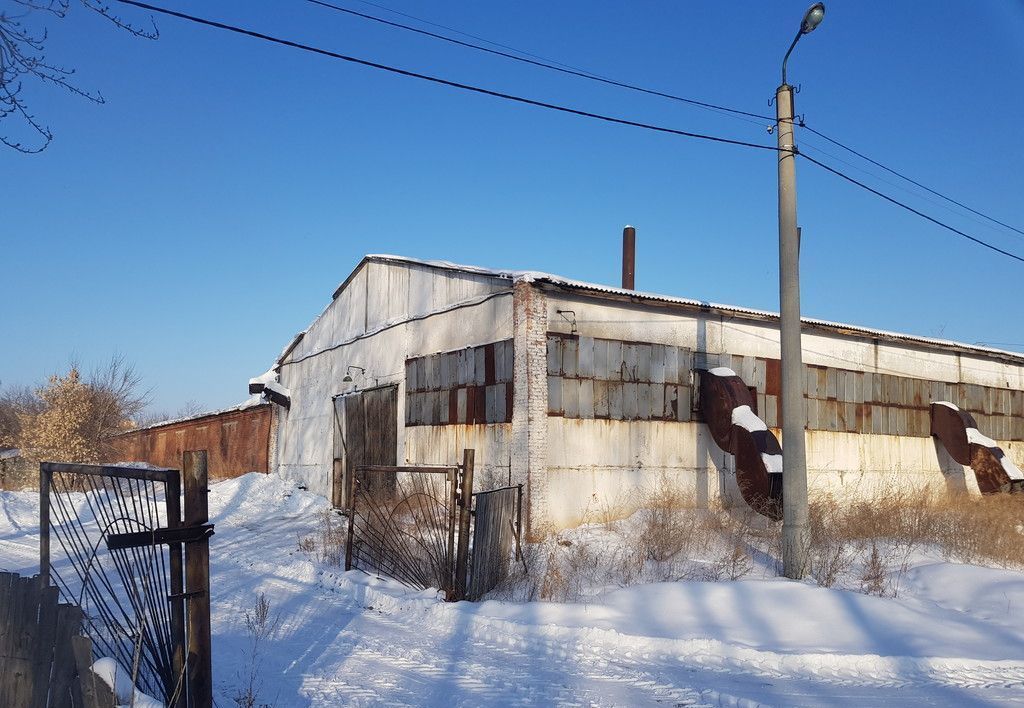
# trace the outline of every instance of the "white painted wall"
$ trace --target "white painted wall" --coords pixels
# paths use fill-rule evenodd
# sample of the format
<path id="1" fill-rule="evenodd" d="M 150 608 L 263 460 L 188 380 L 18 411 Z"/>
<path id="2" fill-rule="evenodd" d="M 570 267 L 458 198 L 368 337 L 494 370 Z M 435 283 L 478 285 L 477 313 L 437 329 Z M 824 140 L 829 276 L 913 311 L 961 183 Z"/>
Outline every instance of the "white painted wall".
<path id="1" fill-rule="evenodd" d="M 581 420 L 550 416 L 547 434 L 547 514 L 556 526 L 564 527 L 591 520 L 605 509 L 618 507 L 628 514 L 665 478 L 703 503 L 730 505 L 740 503 L 732 457 L 717 447 L 703 424 L 650 421 Z M 814 431 L 807 431 L 808 474 L 810 490 L 862 498 L 889 487 L 942 488 L 978 490 L 973 471 L 954 462 L 931 438 Z M 745 320 L 713 313 L 702 314 L 598 299 L 570 292 L 548 291 L 548 330 L 569 334 L 573 325 L 556 311 L 573 309 L 578 335 L 667 344 L 739 356 L 779 357 L 778 330 L 774 323 Z M 804 329 L 804 363 L 933 380 L 1015 388 L 1024 387 L 1024 366 L 949 351 Z M 1024 443 L 999 443 L 1014 460 L 1024 461 Z M 774 431 L 784 446 L 780 429 Z M 712 355 L 710 365 L 719 363 Z"/>
<path id="2" fill-rule="evenodd" d="M 341 293 L 314 322 L 303 339 L 281 365 L 281 383 L 291 391 L 291 408 L 280 416 L 277 445 L 277 472 L 329 497 L 330 492 L 334 437 L 333 396 L 360 388 L 398 383 L 398 461 L 410 463 L 450 463 L 456 461 L 462 447 L 475 447 L 477 463 L 482 478 L 502 476 L 498 468 L 508 468 L 506 442 L 508 426 L 486 426 L 404 427 L 404 363 L 407 358 L 508 339 L 512 336 L 511 283 L 494 278 L 440 270 L 412 264 L 366 262 Z M 353 383 L 342 382 L 349 364 L 366 368 L 365 376 L 353 371 Z"/>

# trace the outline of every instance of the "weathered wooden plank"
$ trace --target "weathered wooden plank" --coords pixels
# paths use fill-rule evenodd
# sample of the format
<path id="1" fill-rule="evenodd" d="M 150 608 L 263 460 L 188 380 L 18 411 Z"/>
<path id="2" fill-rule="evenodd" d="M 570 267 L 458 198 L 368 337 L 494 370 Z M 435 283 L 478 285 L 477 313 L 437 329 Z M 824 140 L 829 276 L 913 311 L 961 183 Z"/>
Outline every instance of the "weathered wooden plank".
<path id="1" fill-rule="evenodd" d="M 764 406 L 762 418 L 768 427 L 778 427 L 777 412 L 778 404 L 778 397 L 774 395 L 765 395 L 764 400 Z"/>
<path id="2" fill-rule="evenodd" d="M 636 344 L 637 359 L 635 380 L 638 382 L 651 382 L 652 347 L 648 344 Z"/>
<path id="3" fill-rule="evenodd" d="M 652 384 L 648 383 L 639 383 L 637 386 L 637 418 L 643 420 L 650 420 L 654 413 L 654 407 L 655 397 L 653 394 Z M 659 404 L 662 404 L 663 398 L 659 395 L 657 398 Z"/>
<path id="4" fill-rule="evenodd" d="M 692 408 L 693 404 L 692 396 L 693 388 L 688 386 L 680 386 L 678 390 L 678 403 L 677 420 L 681 422 L 687 422 L 692 420 L 693 414 Z"/>
<path id="5" fill-rule="evenodd" d="M 474 361 L 473 367 L 474 369 L 474 383 L 478 386 L 483 386 L 487 384 L 487 377 L 486 354 L 485 347 L 476 347 L 473 349 Z"/>
<path id="6" fill-rule="evenodd" d="M 637 382 L 639 373 L 638 366 L 638 350 L 637 345 L 630 343 L 624 343 L 622 347 L 623 371 L 623 381 Z"/>

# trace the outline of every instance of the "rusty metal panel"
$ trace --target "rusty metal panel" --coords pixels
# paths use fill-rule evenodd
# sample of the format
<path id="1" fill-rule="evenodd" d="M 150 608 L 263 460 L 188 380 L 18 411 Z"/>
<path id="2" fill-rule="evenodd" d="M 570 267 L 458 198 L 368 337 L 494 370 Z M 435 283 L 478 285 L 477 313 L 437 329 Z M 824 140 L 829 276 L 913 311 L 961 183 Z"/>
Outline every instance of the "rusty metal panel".
<path id="1" fill-rule="evenodd" d="M 577 360 L 577 376 L 584 378 L 590 378 L 594 376 L 594 338 L 581 336 L 578 340 L 577 345 L 578 349 Z"/>
<path id="2" fill-rule="evenodd" d="M 562 396 L 562 379 L 557 376 L 548 376 L 547 380 L 548 388 L 548 413 L 552 415 L 563 415 Z"/>
<path id="3" fill-rule="evenodd" d="M 434 405 L 437 412 L 437 424 L 448 424 L 450 411 L 449 398 L 448 390 L 440 390 L 430 394 L 435 400 Z"/>
<path id="4" fill-rule="evenodd" d="M 664 349 L 664 379 L 665 383 L 672 384 L 680 383 L 679 360 L 679 348 L 667 345 Z"/>
<path id="5" fill-rule="evenodd" d="M 984 387 L 974 384 L 966 384 L 967 408 L 973 412 L 986 412 L 985 391 Z"/>
<path id="6" fill-rule="evenodd" d="M 1011 414 L 1015 416 L 1020 416 L 1024 417 L 1024 392 L 1017 390 L 1010 391 L 1011 401 Z"/>
<path id="7" fill-rule="evenodd" d="M 598 379 L 608 379 L 608 357 L 609 341 L 602 339 L 595 339 L 593 342 L 593 376 Z"/>
<path id="8" fill-rule="evenodd" d="M 473 349 L 474 355 L 474 384 L 480 386 L 487 384 L 486 376 L 487 372 L 486 361 L 486 354 L 485 347 L 477 347 Z"/>
<path id="9" fill-rule="evenodd" d="M 457 397 L 456 406 L 456 414 L 457 422 L 461 424 L 467 423 L 467 392 L 465 388 L 459 388 L 456 393 Z"/>
<path id="10" fill-rule="evenodd" d="M 608 386 L 609 418 L 613 420 L 624 420 L 623 409 L 623 383 L 611 382 Z"/>
<path id="11" fill-rule="evenodd" d="M 739 362 L 740 369 L 735 369 L 747 386 L 757 386 L 754 382 L 755 376 L 755 358 L 751 356 L 742 356 Z"/>
<path id="12" fill-rule="evenodd" d="M 887 419 L 887 434 L 891 435 L 895 435 L 899 434 L 899 428 L 898 413 L 899 409 L 890 406 L 886 409 Z"/>
<path id="13" fill-rule="evenodd" d="M 652 348 L 650 344 L 638 344 L 636 348 L 637 350 L 637 359 L 636 376 L 635 380 L 638 382 L 649 382 L 651 379 L 651 370 Z"/>
<path id="14" fill-rule="evenodd" d="M 678 379 L 679 383 L 688 385 L 692 384 L 693 358 L 693 354 L 692 350 L 685 348 L 679 348 L 677 352 L 679 369 Z"/>
<path id="15" fill-rule="evenodd" d="M 1024 441 L 1024 417 L 1014 417 L 1011 421 L 1011 439 L 1017 441 Z"/>
<path id="16" fill-rule="evenodd" d="M 578 407 L 578 414 L 581 419 L 593 419 L 595 414 L 594 397 L 594 381 L 591 379 L 581 379 L 579 382 Z"/>
<path id="17" fill-rule="evenodd" d="M 510 339 L 505 341 L 504 356 L 504 370 L 506 374 L 505 382 L 511 383 L 514 378 L 514 341 Z M 509 419 L 511 418 L 510 411 L 509 412 Z"/>
<path id="18" fill-rule="evenodd" d="M 837 401 L 833 399 L 824 402 L 823 409 L 823 422 L 825 430 L 835 432 L 840 430 L 839 423 L 839 409 L 841 404 Z"/>
<path id="19" fill-rule="evenodd" d="M 777 417 L 777 409 L 779 404 L 778 397 L 774 395 L 768 395 L 766 394 L 764 398 L 763 419 L 768 427 L 779 427 Z"/>
<path id="20" fill-rule="evenodd" d="M 643 420 L 649 420 L 653 417 L 654 399 L 652 384 L 646 383 L 639 383 L 637 386 L 637 418 Z M 663 398 L 659 395 L 658 400 L 660 404 L 663 400 Z"/>
<path id="21" fill-rule="evenodd" d="M 498 383 L 487 387 L 487 422 L 492 423 L 497 423 L 506 422 L 507 418 L 506 411 L 506 384 L 502 383 Z"/>
<path id="22" fill-rule="evenodd" d="M 689 422 L 692 418 L 692 408 L 693 404 L 692 395 L 692 387 L 688 385 L 678 387 L 677 415 L 676 419 L 681 422 Z"/>
<path id="23" fill-rule="evenodd" d="M 886 430 L 887 417 L 886 410 L 883 406 L 876 404 L 870 404 L 871 433 L 876 434 L 884 434 Z"/>
<path id="24" fill-rule="evenodd" d="M 576 377 L 577 373 L 578 355 L 578 341 L 574 339 L 564 339 L 562 345 L 562 375 L 566 377 Z"/>
<path id="25" fill-rule="evenodd" d="M 505 356 L 504 352 L 505 346 L 505 341 L 499 341 L 494 344 L 494 379 L 493 383 L 498 383 L 508 380 L 505 370 Z"/>
<path id="26" fill-rule="evenodd" d="M 412 392 L 417 390 L 416 375 L 416 368 L 414 360 L 405 360 L 405 384 L 406 392 Z"/>
<path id="27" fill-rule="evenodd" d="M 833 368 L 827 368 L 825 371 L 826 384 L 825 382 L 825 398 L 835 401 L 838 397 L 837 388 L 837 370 Z"/>
<path id="28" fill-rule="evenodd" d="M 561 367 L 562 353 L 561 349 L 562 339 L 559 337 L 555 337 L 549 335 L 547 339 L 547 371 L 549 376 L 558 376 L 561 372 Z"/>
<path id="29" fill-rule="evenodd" d="M 623 357 L 623 347 L 622 342 L 618 341 L 608 341 L 607 368 L 607 373 L 606 378 L 609 380 L 621 380 L 624 360 Z"/>
<path id="30" fill-rule="evenodd" d="M 805 364 L 804 368 L 805 376 L 804 395 L 809 398 L 817 398 L 817 377 L 813 369 Z"/>
<path id="31" fill-rule="evenodd" d="M 658 384 L 663 384 L 666 379 L 666 345 L 654 344 L 650 346 L 650 371 L 648 381 Z"/>
<path id="32" fill-rule="evenodd" d="M 638 403 L 639 396 L 637 383 L 631 382 L 627 382 L 623 384 L 623 419 L 628 420 L 635 420 L 638 415 Z"/>
<path id="33" fill-rule="evenodd" d="M 472 349 L 466 349 L 462 351 L 464 362 L 464 367 L 463 386 L 475 385 L 477 380 L 476 367 L 476 352 Z"/>
<path id="34" fill-rule="evenodd" d="M 609 409 L 609 382 L 601 380 L 594 380 L 594 387 L 593 401 L 594 413 L 594 417 L 599 418 L 608 418 L 610 414 Z"/>
<path id="35" fill-rule="evenodd" d="M 859 432 L 859 424 L 857 414 L 859 403 L 847 401 L 843 405 L 843 411 L 845 426 L 844 430 L 847 432 Z"/>
<path id="36" fill-rule="evenodd" d="M 578 406 L 579 400 L 579 381 L 575 379 L 561 378 L 562 388 L 562 407 L 565 417 L 576 418 L 580 415 Z"/>

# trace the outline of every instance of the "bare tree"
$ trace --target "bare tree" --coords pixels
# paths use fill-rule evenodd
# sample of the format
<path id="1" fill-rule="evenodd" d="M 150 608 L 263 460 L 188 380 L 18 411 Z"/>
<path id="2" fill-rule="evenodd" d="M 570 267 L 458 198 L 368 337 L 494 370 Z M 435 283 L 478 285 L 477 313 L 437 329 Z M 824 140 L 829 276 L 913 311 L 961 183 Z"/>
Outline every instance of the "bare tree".
<path id="1" fill-rule="evenodd" d="M 100 92 L 85 91 L 71 82 L 74 70 L 48 60 L 46 55 L 47 21 L 64 19 L 69 11 L 72 0 L 1 0 L 6 6 L 0 9 L 0 121 L 13 118 L 22 122 L 36 137 L 38 144 L 34 146 L 27 145 L 15 138 L 0 132 L 0 142 L 22 153 L 37 153 L 45 149 L 54 137 L 48 126 L 32 114 L 22 94 L 25 82 L 52 84 L 95 103 L 105 103 Z M 83 6 L 107 19 L 116 26 L 137 36 L 153 39 L 159 37 L 156 27 L 151 18 L 152 30 L 145 30 L 134 26 L 112 12 L 109 6 L 97 0 L 79 0 Z"/>
<path id="2" fill-rule="evenodd" d="M 149 392 L 140 390 L 141 379 L 122 356 L 113 356 L 107 364 L 94 369 L 88 377 L 81 377 L 77 364 L 71 364 L 66 375 L 50 377 L 47 383 L 38 387 L 11 389 L 0 393 L 0 445 L 21 448 L 23 455 L 34 462 L 46 459 L 75 462 L 95 462 L 110 459 L 113 453 L 111 438 L 119 432 L 131 429 L 148 402 Z"/>

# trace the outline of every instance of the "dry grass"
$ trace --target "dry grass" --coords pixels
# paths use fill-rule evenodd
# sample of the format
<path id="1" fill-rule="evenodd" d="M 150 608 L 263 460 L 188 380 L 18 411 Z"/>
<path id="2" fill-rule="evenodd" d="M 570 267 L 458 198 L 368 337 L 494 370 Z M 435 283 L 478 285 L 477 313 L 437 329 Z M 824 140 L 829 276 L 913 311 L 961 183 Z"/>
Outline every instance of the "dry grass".
<path id="1" fill-rule="evenodd" d="M 689 580 L 735 580 L 752 575 L 775 576 L 781 569 L 781 524 L 767 520 L 746 509 L 698 508 L 696 500 L 663 480 L 639 503 L 640 510 L 629 519 L 612 520 L 609 508 L 598 506 L 587 527 L 565 531 L 525 547 L 527 573 L 521 567 L 495 596 L 526 600 L 575 601 L 606 589 L 646 582 Z M 837 586 L 877 595 L 897 596 L 907 570 L 923 553 L 956 561 L 1024 569 L 1024 495 L 997 495 L 981 498 L 964 494 L 951 495 L 892 488 L 858 501 L 820 494 L 812 498 L 810 507 L 811 539 L 809 574 L 825 587 Z"/>
<path id="2" fill-rule="evenodd" d="M 347 520 L 339 515 L 334 510 L 326 509 L 317 514 L 317 527 L 315 533 L 298 538 L 298 549 L 313 556 L 317 562 L 327 565 L 340 566 L 344 565 L 347 536 Z"/>

